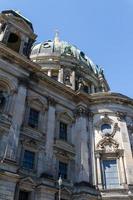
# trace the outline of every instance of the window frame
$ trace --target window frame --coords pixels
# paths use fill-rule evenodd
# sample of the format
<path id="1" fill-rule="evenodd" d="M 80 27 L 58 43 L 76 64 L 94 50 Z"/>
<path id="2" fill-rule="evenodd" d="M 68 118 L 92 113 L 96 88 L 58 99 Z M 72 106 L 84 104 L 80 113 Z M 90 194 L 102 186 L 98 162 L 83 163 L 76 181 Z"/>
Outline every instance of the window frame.
<path id="1" fill-rule="evenodd" d="M 28 117 L 27 122 L 28 126 L 34 129 L 39 129 L 39 125 L 40 111 L 39 110 L 33 107 L 29 107 Z M 33 126 L 35 125 L 31 123 L 30 125 L 29 121 L 30 122 L 31 110 L 36 112 L 37 114 L 38 112 L 38 116 L 37 120 L 33 120 L 33 118 L 31 121 L 37 121 L 37 125 Z"/>
<path id="2" fill-rule="evenodd" d="M 36 153 L 38 153 L 28 148 L 24 148 L 23 150 L 21 162 L 21 167 L 25 170 L 30 171 L 34 171 L 36 169 L 37 161 L 37 157 Z M 24 166 L 23 167 L 24 157 L 25 151 L 28 151 L 34 153 L 34 162 L 33 160 L 34 164 L 33 162 L 33 168 L 28 168 Z"/>
<path id="3" fill-rule="evenodd" d="M 120 176 L 119 172 L 120 174 L 119 165 L 118 158 L 116 157 L 106 157 L 108 158 L 104 157 L 101 159 L 101 168 L 102 182 L 103 188 L 108 190 L 115 189 L 120 189 L 121 186 L 120 181 Z M 113 187 L 109 188 L 107 186 L 105 183 L 105 174 L 103 161 L 112 161 L 110 160 L 115 160 L 116 162 L 117 169 L 118 183 L 119 181 L 118 187 L 114 187 L 113 189 Z"/>
<path id="4" fill-rule="evenodd" d="M 66 122 L 62 121 L 60 121 L 59 124 L 59 139 L 60 139 L 67 142 L 68 140 L 68 124 Z M 65 127 L 65 132 L 61 132 L 61 124 L 67 127 Z"/>
<path id="5" fill-rule="evenodd" d="M 20 189 L 19 192 L 18 196 L 18 200 L 26 200 L 24 199 L 26 198 L 22 199 L 23 198 L 20 199 L 20 193 L 22 192 L 23 193 L 27 193 L 28 195 L 28 196 L 27 200 L 30 200 L 31 192 L 29 191 L 24 190 Z"/>
<path id="6" fill-rule="evenodd" d="M 68 163 L 64 162 L 60 160 L 59 159 L 58 168 L 58 178 L 60 175 L 62 179 L 67 180 L 68 178 Z M 64 173 L 63 177 L 60 170 L 60 164 L 67 165 L 65 166 L 66 168 L 66 173 Z M 65 175 L 65 176 L 64 177 L 64 175 Z"/>

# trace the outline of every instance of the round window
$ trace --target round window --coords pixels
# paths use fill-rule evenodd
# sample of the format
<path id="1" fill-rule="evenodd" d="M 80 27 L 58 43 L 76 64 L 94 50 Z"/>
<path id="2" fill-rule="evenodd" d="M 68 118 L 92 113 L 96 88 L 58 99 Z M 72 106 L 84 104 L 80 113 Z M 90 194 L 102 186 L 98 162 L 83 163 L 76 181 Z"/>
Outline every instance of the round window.
<path id="1" fill-rule="evenodd" d="M 103 135 L 107 135 L 106 136 L 111 134 L 111 125 L 109 124 L 102 124 L 101 129 Z"/>

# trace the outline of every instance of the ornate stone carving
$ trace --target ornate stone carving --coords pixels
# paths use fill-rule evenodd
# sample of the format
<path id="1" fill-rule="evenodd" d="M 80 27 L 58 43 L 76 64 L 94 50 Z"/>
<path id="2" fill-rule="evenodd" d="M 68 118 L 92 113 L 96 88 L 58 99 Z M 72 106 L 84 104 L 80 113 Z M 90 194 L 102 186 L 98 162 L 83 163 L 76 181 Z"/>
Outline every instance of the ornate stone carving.
<path id="1" fill-rule="evenodd" d="M 127 126 L 128 130 L 129 130 L 133 132 L 133 122 L 131 122 L 127 124 Z"/>
<path id="2" fill-rule="evenodd" d="M 120 126 L 119 128 L 118 123 L 115 123 L 113 129 L 113 131 L 111 135 L 113 137 L 117 131 L 120 131 Z"/>
<path id="3" fill-rule="evenodd" d="M 72 85 L 70 81 L 70 73 L 68 72 L 67 71 L 64 75 L 64 82 L 67 86 L 71 86 Z"/>
<path id="4" fill-rule="evenodd" d="M 119 146 L 119 145 L 113 138 L 109 137 L 105 137 L 101 140 L 100 141 L 97 145 L 97 149 L 100 150 L 104 150 L 106 152 L 116 152 Z"/>
<path id="5" fill-rule="evenodd" d="M 118 111 L 117 110 L 116 115 L 118 120 L 121 121 L 125 121 L 126 113 Z"/>
<path id="6" fill-rule="evenodd" d="M 34 148 L 32 149 L 37 149 L 39 147 L 39 143 L 32 138 L 25 138 L 21 139 L 22 144 L 27 147 Z"/>
<path id="7" fill-rule="evenodd" d="M 72 51 L 71 46 L 66 46 L 64 50 L 64 54 L 68 55 L 73 56 L 73 52 Z"/>
<path id="8" fill-rule="evenodd" d="M 74 122 L 75 120 L 73 116 L 67 111 L 62 111 L 64 112 L 56 112 L 57 116 L 57 119 L 60 121 L 62 119 L 68 122 L 69 124 Z"/>
<path id="9" fill-rule="evenodd" d="M 109 118 L 107 113 L 105 113 L 103 118 L 98 121 L 95 125 L 95 127 L 99 130 L 101 130 L 101 125 L 105 123 L 108 124 L 113 124 L 113 120 Z"/>
<path id="10" fill-rule="evenodd" d="M 88 109 L 88 113 L 89 121 L 93 122 L 91 121 L 93 121 L 94 113 L 89 110 Z"/>
<path id="11" fill-rule="evenodd" d="M 54 98 L 49 96 L 47 97 L 48 103 L 48 105 L 55 106 L 56 104 L 56 102 Z"/>
<path id="12" fill-rule="evenodd" d="M 78 81 L 78 90 L 83 90 L 84 85 L 83 80 L 83 78 L 81 76 Z"/>
<path id="13" fill-rule="evenodd" d="M 74 112 L 74 116 L 77 117 L 85 116 L 88 115 L 89 111 L 88 109 L 82 106 L 78 106 Z"/>
<path id="14" fill-rule="evenodd" d="M 120 129 L 118 125 L 118 123 L 114 123 L 114 121 L 113 120 L 109 118 L 107 113 L 105 113 L 103 118 L 97 123 L 96 122 L 95 126 L 98 130 L 102 137 L 113 137 L 117 131 L 120 131 Z M 108 126 L 106 125 L 110 126 L 110 130 L 105 132 L 101 130 L 103 125 L 105 125 Z"/>

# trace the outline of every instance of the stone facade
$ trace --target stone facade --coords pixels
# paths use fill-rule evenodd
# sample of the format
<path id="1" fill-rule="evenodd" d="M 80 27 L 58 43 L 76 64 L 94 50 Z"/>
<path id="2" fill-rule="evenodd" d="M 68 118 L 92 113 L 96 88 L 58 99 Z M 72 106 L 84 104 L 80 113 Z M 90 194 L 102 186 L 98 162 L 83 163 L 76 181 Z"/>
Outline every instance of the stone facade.
<path id="1" fill-rule="evenodd" d="M 123 200 L 133 199 L 133 159 L 132 155 L 133 151 L 133 100 L 123 95 L 110 92 L 109 86 L 101 69 L 96 65 L 81 51 L 76 47 L 60 40 L 57 32 L 53 41 L 47 41 L 43 43 L 32 45 L 36 37 L 31 22 L 13 10 L 2 11 L 0 18 L 0 200 L 54 200 L 59 199 L 59 192 L 58 177 L 62 176 L 62 184 L 60 189 L 62 200 L 94 200 L 98 199 Z"/>

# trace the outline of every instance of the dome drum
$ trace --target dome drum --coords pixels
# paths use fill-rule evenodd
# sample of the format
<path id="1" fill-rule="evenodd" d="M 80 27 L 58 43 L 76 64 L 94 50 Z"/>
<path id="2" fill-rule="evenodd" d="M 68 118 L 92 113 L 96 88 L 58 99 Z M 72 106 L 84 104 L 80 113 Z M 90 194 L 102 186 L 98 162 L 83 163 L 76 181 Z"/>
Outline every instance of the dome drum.
<path id="1" fill-rule="evenodd" d="M 100 68 L 96 65 L 81 51 L 75 46 L 63 41 L 61 41 L 57 38 L 54 38 L 54 41 L 49 40 L 45 42 L 38 44 L 34 45 L 32 49 L 30 57 L 32 61 L 37 63 L 43 68 L 41 68 L 47 75 L 60 82 L 73 89 L 74 90 L 81 90 L 87 93 L 93 93 L 101 91 L 108 91 L 109 87 L 105 81 L 104 83 L 104 77 L 102 69 Z M 99 79 L 100 76 L 100 81 Z"/>

